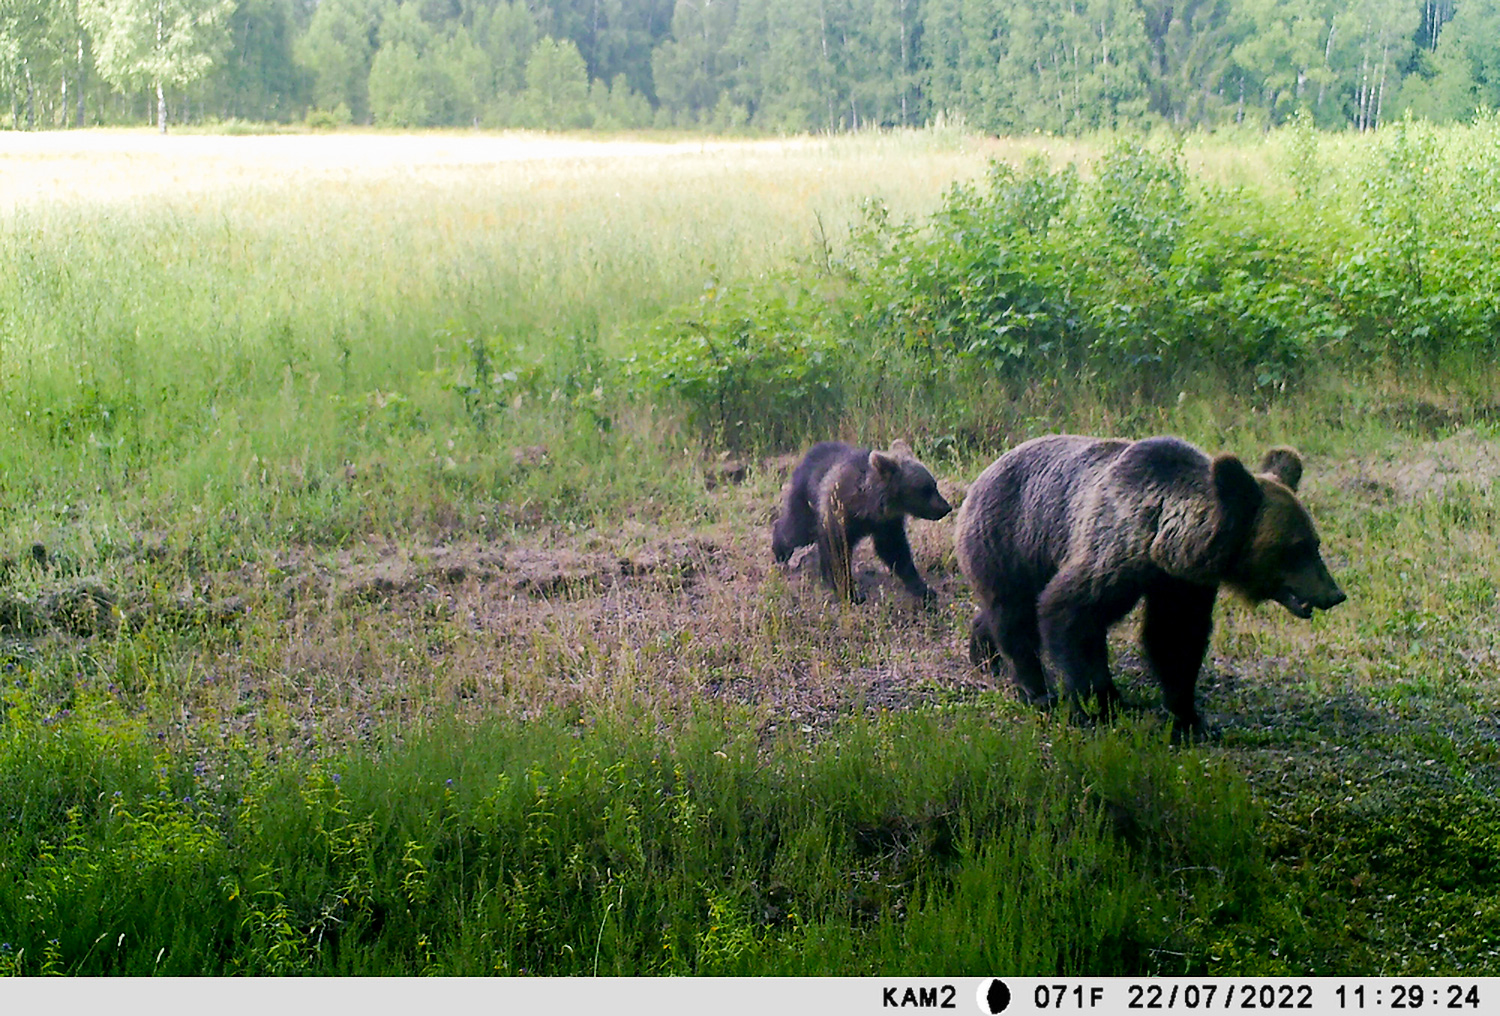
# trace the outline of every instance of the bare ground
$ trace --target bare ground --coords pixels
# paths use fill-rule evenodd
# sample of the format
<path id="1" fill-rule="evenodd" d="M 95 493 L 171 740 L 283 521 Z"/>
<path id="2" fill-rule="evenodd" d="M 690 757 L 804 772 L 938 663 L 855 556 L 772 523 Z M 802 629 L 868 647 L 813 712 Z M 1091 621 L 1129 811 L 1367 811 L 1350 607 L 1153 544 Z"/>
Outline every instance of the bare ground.
<path id="1" fill-rule="evenodd" d="M 0 603 L 0 622 L 13 637 L 100 657 L 91 642 L 118 626 L 158 652 L 155 664 L 175 673 L 182 705 L 160 733 L 197 742 L 263 738 L 319 750 L 385 728 L 443 717 L 616 709 L 666 717 L 698 701 L 715 700 L 741 705 L 766 733 L 790 726 L 816 732 L 840 714 L 970 698 L 984 692 L 1011 693 L 968 665 L 965 638 L 972 607 L 952 553 L 952 519 L 909 526 L 918 561 L 941 599 L 938 609 L 922 609 L 865 546 L 856 554 L 858 581 L 870 600 L 859 607 L 840 604 L 820 585 L 814 552 L 804 552 L 787 572 L 771 565 L 766 531 L 785 459 L 716 482 L 710 492 L 724 521 L 680 533 L 649 522 L 627 521 L 610 532 L 537 529 L 492 539 L 458 531 L 423 544 L 373 537 L 335 553 L 289 548 L 228 570 L 196 567 L 181 589 L 149 588 L 163 550 L 149 541 L 120 566 L 111 590 L 91 581 L 60 581 L 33 601 Z M 1365 672 L 1399 644 L 1399 632 L 1365 643 L 1280 616 L 1272 605 L 1253 610 L 1228 602 L 1199 690 L 1206 712 L 1222 724 L 1225 744 L 1311 747 L 1305 731 L 1335 745 L 1399 724 L 1460 724 L 1467 738 L 1500 744 L 1500 694 L 1493 681 L 1495 633 L 1478 633 L 1447 649 L 1467 678 L 1426 698 L 1388 696 Z M 1500 444 L 1470 431 L 1340 463 L 1315 463 L 1312 499 L 1331 497 L 1379 504 L 1440 496 L 1454 481 L 1482 487 L 1500 480 Z M 1134 623 L 1126 622 L 1115 638 L 1116 669 L 1127 699 L 1150 713 L 1159 699 L 1133 648 Z M 1306 664 L 1339 653 L 1360 657 L 1340 681 L 1309 681 Z M 143 691 L 116 660 L 113 692 L 138 701 Z M 963 488 L 945 484 L 952 501 Z"/>

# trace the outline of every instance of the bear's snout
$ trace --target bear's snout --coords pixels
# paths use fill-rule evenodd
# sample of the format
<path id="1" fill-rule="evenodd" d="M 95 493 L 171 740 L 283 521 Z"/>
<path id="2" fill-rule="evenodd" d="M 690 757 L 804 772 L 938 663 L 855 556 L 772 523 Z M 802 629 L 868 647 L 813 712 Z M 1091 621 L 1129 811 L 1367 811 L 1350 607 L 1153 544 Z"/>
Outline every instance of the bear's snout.
<path id="1" fill-rule="evenodd" d="M 1291 613 L 1301 619 L 1310 619 L 1315 609 L 1327 610 L 1346 601 L 1348 596 L 1330 579 L 1328 587 L 1307 592 L 1299 592 L 1290 585 L 1284 585 L 1273 594 L 1272 599 L 1281 604 Z"/>
<path id="2" fill-rule="evenodd" d="M 926 520 L 940 520 L 952 511 L 950 503 L 939 494 L 935 494 L 929 501 L 912 513 Z"/>

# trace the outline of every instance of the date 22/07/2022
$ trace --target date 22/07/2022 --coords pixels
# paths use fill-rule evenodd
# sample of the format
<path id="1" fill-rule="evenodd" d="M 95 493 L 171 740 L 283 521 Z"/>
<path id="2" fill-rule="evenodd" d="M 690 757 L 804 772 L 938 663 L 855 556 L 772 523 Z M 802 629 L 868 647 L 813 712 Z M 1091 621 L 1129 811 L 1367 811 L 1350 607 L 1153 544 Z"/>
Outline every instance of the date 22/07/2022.
<path id="1" fill-rule="evenodd" d="M 1417 1011 L 1483 1012 L 1485 1000 L 1496 986 L 1490 979 L 1409 978 L 1400 980 L 1369 977 L 1331 978 L 1221 979 L 1173 979 L 1091 978 L 1077 979 L 987 978 L 979 981 L 972 995 L 980 1013 L 1076 1012 L 1109 1013 L 1132 1011 L 1296 1011 L 1316 1014 L 1340 1012 Z M 886 987 L 879 999 L 881 1008 L 968 1008 L 959 1000 L 970 994 L 952 983 L 929 983 L 918 986 Z"/>

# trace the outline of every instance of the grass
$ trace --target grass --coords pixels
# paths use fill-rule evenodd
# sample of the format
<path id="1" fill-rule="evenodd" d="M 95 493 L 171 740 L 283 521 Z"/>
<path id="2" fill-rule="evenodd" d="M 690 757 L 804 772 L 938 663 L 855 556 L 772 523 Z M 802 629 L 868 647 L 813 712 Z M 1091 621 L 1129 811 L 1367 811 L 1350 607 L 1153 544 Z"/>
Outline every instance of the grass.
<path id="1" fill-rule="evenodd" d="M 710 280 L 750 277 L 806 250 L 815 232 L 836 240 L 865 195 L 883 188 L 914 211 L 979 158 L 961 147 L 918 141 L 919 160 L 892 143 L 752 146 L 747 153 L 671 148 L 655 155 L 424 165 L 319 170 L 320 138 L 306 138 L 308 181 L 292 187 L 230 175 L 232 186 L 113 200 L 24 205 L 9 216 L 4 241 L 5 426 L 10 437 L 0 462 L 7 477 L 26 477 L 25 495 L 6 498 L 6 529 L 45 534 L 85 506 L 99 540 L 110 540 L 118 509 L 166 530 L 191 510 L 217 518 L 232 510 L 267 527 L 292 526 L 305 538 L 347 539 L 351 531 L 403 522 L 431 524 L 431 516 L 507 483 L 507 449 L 468 424 L 489 405 L 540 400 L 508 440 L 525 445 L 563 430 L 591 465 L 603 461 L 591 422 L 602 362 L 616 352 L 617 336 L 700 292 Z M 376 497 L 348 490 L 342 474 L 348 465 L 381 476 Z M 495 385 L 480 404 L 465 396 L 482 355 Z M 628 482 L 611 467 L 601 487 Z"/>
<path id="2" fill-rule="evenodd" d="M 1304 494 L 1349 603 L 1309 624 L 1224 601 L 1200 697 L 1223 736 L 1201 748 L 1171 748 L 1125 626 L 1114 645 L 1122 689 L 1141 715 L 1104 732 L 1032 714 L 967 666 L 961 638 L 971 610 L 952 552 L 951 520 L 912 524 L 917 556 L 942 605 L 925 613 L 863 555 L 867 605 L 843 609 L 824 597 L 806 563 L 786 575 L 770 568 L 765 532 L 787 462 L 767 454 L 731 461 L 618 366 L 669 312 L 705 291 L 842 259 L 862 198 L 878 194 L 901 216 L 929 212 L 950 180 L 981 174 L 985 156 L 1088 158 L 1105 144 L 995 143 L 933 133 L 536 161 L 315 163 L 293 182 L 260 168 L 175 194 L 149 181 L 173 175 L 162 153 L 94 157 L 110 191 L 46 204 L 20 198 L 1 228 L 0 549 L 6 556 L 0 607 L 0 969 L 21 973 L 949 973 L 1482 974 L 1500 967 L 1496 866 L 1497 437 L 1483 369 L 1327 371 L 1284 398 L 1239 399 L 1207 382 L 1160 402 L 1051 383 L 1016 389 L 948 375 L 845 407 L 832 432 L 868 442 L 906 434 L 954 496 L 999 450 L 1048 429 L 1135 435 L 1171 432 L 1254 459 L 1269 444 L 1295 443 L 1309 458 Z M 1202 180 L 1290 191 L 1288 138 L 1190 141 L 1185 157 Z M 1358 142 L 1322 140 L 1337 168 Z"/>
<path id="3" fill-rule="evenodd" d="M 22 815 L 11 850 L 33 857 L 22 879 L 9 867 L 0 877 L 14 972 L 122 973 L 777 974 L 876 973 L 901 961 L 917 969 L 1126 970 L 1148 961 L 1149 943 L 1224 906 L 1226 891 L 1256 877 L 1248 792 L 1210 759 L 1182 761 L 1164 748 L 1162 731 L 1138 727 L 1098 738 L 1063 725 L 999 725 L 984 711 L 911 713 L 837 724 L 815 742 L 794 733 L 763 746 L 735 713 L 708 710 L 662 734 L 623 718 L 573 725 L 553 721 L 437 729 L 382 749 L 279 762 L 228 755 L 215 775 L 188 772 L 171 753 L 126 735 L 128 720 L 85 732 L 86 719 L 26 750 L 43 752 L 54 769 L 45 786 L 7 786 L 6 810 Z M 67 807 L 35 818 L 28 808 L 49 797 Z M 1212 876 L 1185 860 L 1213 862 Z M 1128 821 L 1124 843 L 1109 830 Z"/>

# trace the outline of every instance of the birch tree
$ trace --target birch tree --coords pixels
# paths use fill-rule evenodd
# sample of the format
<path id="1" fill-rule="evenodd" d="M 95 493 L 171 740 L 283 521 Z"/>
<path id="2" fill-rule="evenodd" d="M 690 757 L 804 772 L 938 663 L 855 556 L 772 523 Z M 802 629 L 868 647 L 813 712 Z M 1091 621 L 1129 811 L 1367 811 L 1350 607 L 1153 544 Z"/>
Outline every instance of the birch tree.
<path id="1" fill-rule="evenodd" d="M 1404 66 L 1411 50 L 1421 14 L 1418 6 L 1405 0 L 1365 0 L 1351 4 L 1347 12 L 1334 21 L 1334 28 L 1343 45 L 1333 44 L 1331 50 L 1334 60 L 1344 76 L 1349 92 L 1347 99 L 1352 105 L 1348 115 L 1352 125 L 1361 131 L 1375 130 L 1382 121 L 1384 99 L 1388 86 L 1397 83 L 1390 79 L 1392 71 Z"/>
<path id="2" fill-rule="evenodd" d="M 0 81 L 12 94 L 12 111 L 15 124 L 19 126 L 20 109 L 25 108 L 28 130 L 35 128 L 36 85 L 35 78 L 35 65 L 42 51 L 47 24 L 45 0 L 0 0 Z"/>
<path id="3" fill-rule="evenodd" d="M 60 126 L 67 127 L 70 103 L 76 108 L 74 127 L 85 126 L 85 93 L 88 74 L 93 62 L 88 50 L 86 32 L 79 16 L 80 6 L 79 0 L 58 0 L 52 7 L 48 31 L 48 37 L 55 56 L 59 98 Z"/>
<path id="4" fill-rule="evenodd" d="M 120 91 L 145 86 L 155 88 L 158 123 L 163 134 L 167 131 L 166 87 L 182 88 L 204 77 L 222 56 L 229 43 L 228 22 L 234 8 L 234 0 L 82 0 L 80 15 L 93 36 L 95 61 L 100 74 Z"/>

